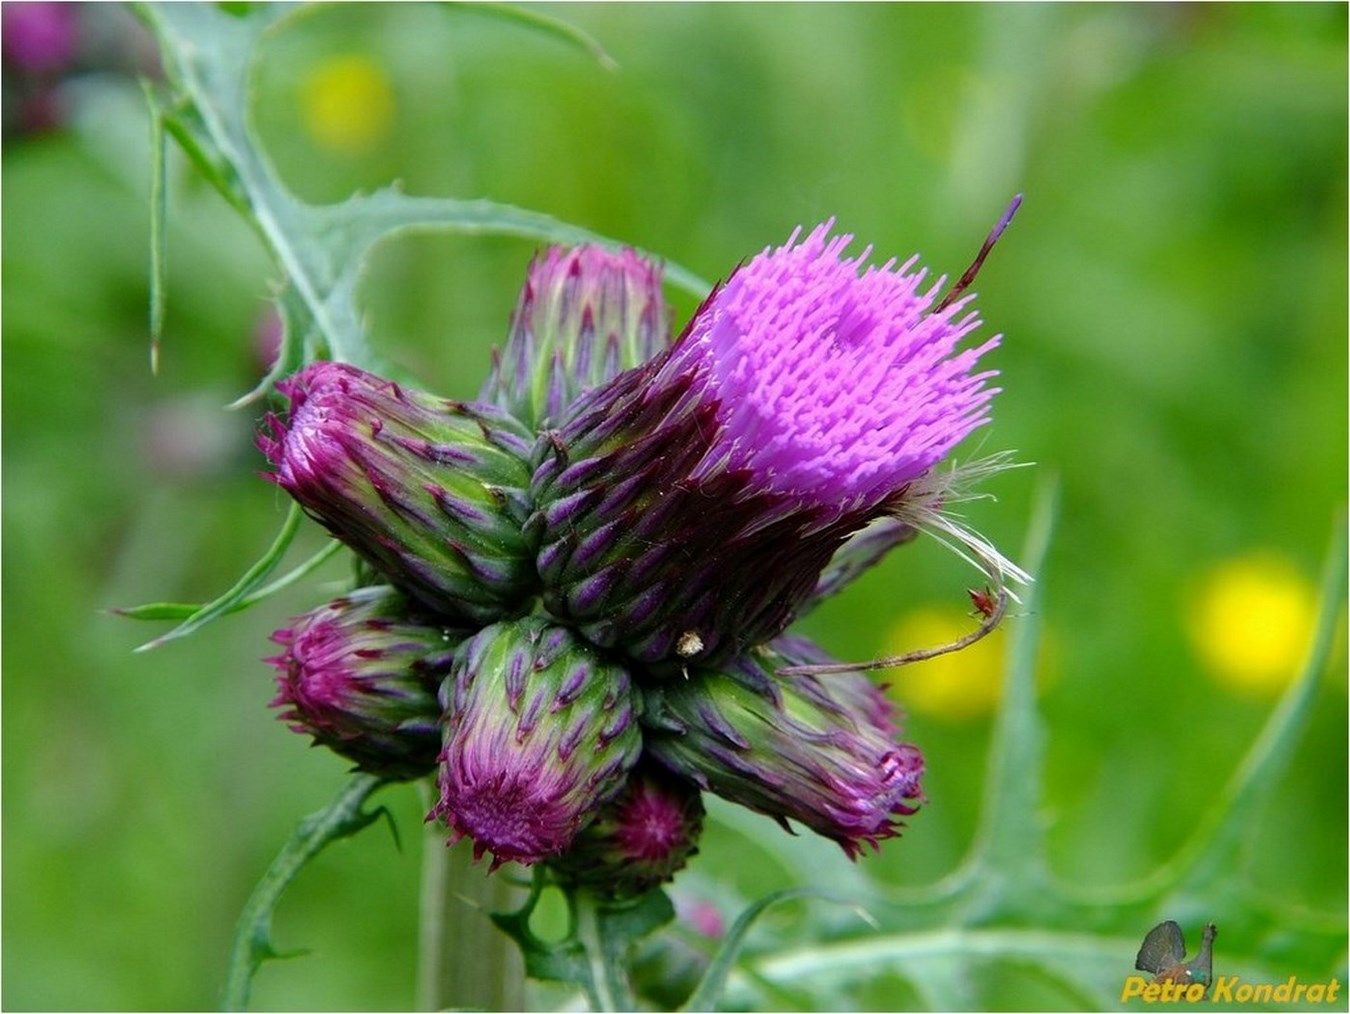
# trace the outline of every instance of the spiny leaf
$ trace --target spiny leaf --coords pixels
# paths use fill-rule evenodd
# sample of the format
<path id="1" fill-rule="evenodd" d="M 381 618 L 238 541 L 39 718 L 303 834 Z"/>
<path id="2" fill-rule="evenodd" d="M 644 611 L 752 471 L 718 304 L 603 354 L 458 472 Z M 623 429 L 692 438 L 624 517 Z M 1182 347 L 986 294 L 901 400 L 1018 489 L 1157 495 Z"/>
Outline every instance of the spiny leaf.
<path id="1" fill-rule="evenodd" d="M 674 907 L 663 891 L 655 889 L 629 901 L 611 902 L 599 898 L 584 890 L 570 891 L 569 900 L 574 920 L 574 940 L 579 944 L 584 963 L 579 981 L 585 986 L 595 1011 L 625 1011 L 637 1009 L 628 975 L 628 966 L 634 944 L 674 918 Z"/>
<path id="2" fill-rule="evenodd" d="M 888 972 L 910 982 L 933 1009 L 970 1008 L 986 1001 L 965 989 L 1003 966 L 1020 966 L 1055 984 L 1081 1009 L 1117 1008 L 1121 987 L 1147 929 L 1166 918 L 1194 927 L 1211 920 L 1220 925 L 1215 971 L 1251 982 L 1280 982 L 1292 974 L 1322 978 L 1345 975 L 1346 925 L 1340 911 L 1309 912 L 1252 891 L 1240 866 L 1239 846 L 1253 818 L 1255 798 L 1271 787 L 1290 755 L 1307 720 L 1344 611 L 1347 536 L 1343 517 L 1337 526 L 1327 564 L 1317 632 L 1301 679 L 1291 688 L 1197 830 L 1175 860 L 1143 882 L 1117 889 L 1086 891 L 1051 876 L 1037 819 L 1044 734 L 1032 695 L 1031 664 L 1035 654 L 1035 611 L 1020 620 L 1011 649 L 1005 708 L 991 749 L 989 805 L 970 855 L 954 875 L 925 888 L 890 889 L 872 909 L 887 929 L 880 935 L 832 937 L 753 959 L 749 970 L 734 970 L 728 978 L 728 1000 L 741 1007 L 767 995 L 759 982 L 810 990 L 818 1004 L 840 1008 L 850 988 Z M 1049 489 L 1041 494 L 1025 559 L 1039 575 L 1053 512 Z"/>
<path id="3" fill-rule="evenodd" d="M 1043 832 L 1040 820 L 1041 793 L 1045 732 L 1036 705 L 1035 668 L 1039 638 L 1043 588 L 1039 579 L 1028 587 L 1024 604 L 1026 613 L 1012 629 L 1002 704 L 993 735 L 981 823 L 972 854 L 974 860 L 1013 879 L 1037 873 L 1028 867 L 1043 858 Z M 1029 573 L 1041 574 L 1057 512 L 1057 484 L 1050 478 L 1040 485 L 1022 558 Z"/>
<path id="4" fill-rule="evenodd" d="M 592 35 L 569 23 L 537 11 L 520 7 L 512 4 L 492 2 L 488 0 L 456 0 L 446 5 L 451 9 L 482 13 L 520 24 L 560 39 L 587 52 L 606 70 L 613 71 L 618 69 L 618 64 Z"/>
<path id="5" fill-rule="evenodd" d="M 379 818 L 383 809 L 367 812 L 362 808 L 370 795 L 386 783 L 373 774 L 359 774 L 353 777 L 329 806 L 305 818 L 259 882 L 245 906 L 238 923 L 231 952 L 222 1003 L 223 1010 L 246 1010 L 253 976 L 265 960 L 295 956 L 297 952 L 281 953 L 272 944 L 270 934 L 273 913 L 284 891 L 308 862 L 332 842 L 356 833 Z"/>
<path id="6" fill-rule="evenodd" d="M 228 405 L 228 409 L 235 410 L 245 407 L 264 397 L 270 392 L 277 381 L 300 369 L 309 357 L 305 351 L 312 346 L 313 339 L 311 318 L 291 287 L 287 287 L 274 302 L 274 308 L 280 318 L 281 336 L 276 355 L 267 372 L 251 390 Z"/>
<path id="7" fill-rule="evenodd" d="M 342 544 L 332 540 L 321 550 L 309 559 L 288 573 L 237 601 L 222 612 L 222 616 L 241 611 L 266 599 L 311 573 L 343 548 Z M 202 612 L 207 606 L 202 604 L 160 602 L 109 610 L 116 615 L 137 620 L 187 620 Z"/>
<path id="8" fill-rule="evenodd" d="M 299 528 L 303 513 L 297 504 L 292 504 L 280 530 L 268 550 L 227 592 L 199 609 L 177 627 L 165 634 L 136 648 L 136 652 L 148 651 L 169 642 L 189 635 L 215 619 L 235 609 L 243 599 L 256 589 L 279 564 Z"/>
<path id="9" fill-rule="evenodd" d="M 813 897 L 857 908 L 851 903 L 811 887 L 796 887 L 773 892 L 749 905 L 734 922 L 700 983 L 681 1010 L 690 1011 L 714 1011 L 726 987 L 728 977 L 740 954 L 749 932 L 757 920 L 772 907 L 790 900 Z"/>
<path id="10" fill-rule="evenodd" d="M 1321 581 L 1321 610 L 1312 644 L 1301 673 L 1282 698 L 1253 745 L 1218 797 L 1187 850 L 1187 858 L 1194 856 L 1189 878 L 1200 881 L 1215 875 L 1217 865 L 1230 859 L 1239 847 L 1248 824 L 1248 812 L 1262 794 L 1270 792 L 1284 770 L 1311 713 L 1319 685 L 1325 673 L 1339 626 L 1342 622 L 1347 568 L 1346 520 L 1343 514 L 1338 520 Z"/>
<path id="11" fill-rule="evenodd" d="M 207 4 L 151 4 L 140 10 L 159 40 L 168 76 L 182 112 L 164 122 L 192 159 L 252 223 L 287 280 L 306 321 L 303 362 L 319 354 L 377 371 L 384 367 L 367 342 L 357 301 L 357 288 L 368 254 L 379 241 L 406 229 L 429 228 L 515 236 L 549 242 L 601 242 L 614 247 L 617 243 L 545 215 L 491 202 L 411 197 L 392 186 L 333 206 L 311 206 L 299 200 L 282 184 L 251 129 L 249 107 L 251 72 L 258 45 L 266 34 L 313 8 L 268 4 L 233 17 Z M 700 296 L 708 290 L 705 282 L 676 265 L 666 267 L 670 281 Z M 517 20 L 559 32 L 550 17 L 524 13 L 510 15 Z M 258 395 L 257 389 L 239 401 L 246 404 Z M 586 38 L 575 31 L 565 34 L 577 41 Z M 297 314 L 290 313 L 287 324 L 297 324 Z M 269 374 L 269 382 L 280 376 L 276 369 Z"/>
<path id="12" fill-rule="evenodd" d="M 151 254 L 149 329 L 150 333 L 150 366 L 152 374 L 158 374 L 165 307 L 167 256 L 167 234 L 165 117 L 152 85 L 143 79 L 141 84 L 151 115 L 150 144 L 151 163 L 150 214 Z"/>

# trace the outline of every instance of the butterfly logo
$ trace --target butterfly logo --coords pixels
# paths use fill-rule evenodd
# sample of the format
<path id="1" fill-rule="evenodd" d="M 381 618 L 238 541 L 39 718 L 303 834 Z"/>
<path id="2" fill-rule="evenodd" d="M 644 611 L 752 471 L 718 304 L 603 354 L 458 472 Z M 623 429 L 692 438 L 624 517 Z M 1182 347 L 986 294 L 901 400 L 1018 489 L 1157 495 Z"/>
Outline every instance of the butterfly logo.
<path id="1" fill-rule="evenodd" d="M 1198 983 L 1207 987 L 1213 982 L 1212 965 L 1212 946 L 1218 931 L 1213 923 L 1207 923 L 1204 928 L 1200 947 L 1195 957 L 1188 961 L 1185 959 L 1186 949 L 1183 933 L 1177 922 L 1168 920 L 1157 925 L 1146 935 L 1136 957 L 1135 969 L 1153 974 L 1155 983 Z"/>

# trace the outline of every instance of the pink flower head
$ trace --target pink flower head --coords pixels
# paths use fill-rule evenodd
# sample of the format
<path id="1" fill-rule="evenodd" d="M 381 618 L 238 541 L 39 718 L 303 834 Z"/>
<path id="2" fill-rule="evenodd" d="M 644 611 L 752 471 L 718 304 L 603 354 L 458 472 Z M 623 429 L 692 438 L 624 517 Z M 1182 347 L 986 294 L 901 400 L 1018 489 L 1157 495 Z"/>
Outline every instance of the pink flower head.
<path id="1" fill-rule="evenodd" d="M 958 344 L 981 324 L 977 313 L 964 311 L 970 297 L 933 311 L 942 281 L 924 287 L 926 269 L 913 270 L 917 260 L 865 267 L 871 246 L 852 259 L 843 256 L 853 236 L 831 236 L 832 220 L 815 227 L 800 243 L 798 229 L 781 248 L 764 251 L 732 275 L 701 308 L 662 371 L 665 375 L 695 371 L 701 398 L 716 404 L 719 429 L 694 477 L 725 469 L 751 471 L 762 488 L 845 509 L 876 505 L 931 468 L 975 428 L 988 421 L 987 407 L 996 390 L 984 384 L 995 372 L 973 372 L 979 358 L 998 344 L 998 336 L 959 352 Z"/>
<path id="2" fill-rule="evenodd" d="M 864 267 L 870 248 L 851 260 L 843 255 L 851 236 L 830 237 L 831 221 L 751 259 L 710 295 L 670 350 L 575 400 L 537 450 L 531 488 L 535 511 L 526 530 L 538 540 L 537 567 L 546 607 L 602 646 L 614 648 L 672 678 L 687 664 L 717 664 L 778 635 L 803 610 L 926 525 L 967 546 L 974 557 L 994 559 L 996 551 L 940 514 L 951 479 L 937 474 L 937 463 L 988 417 L 990 371 L 977 372 L 978 359 L 999 341 L 959 348 L 980 322 L 956 289 L 939 301 L 940 282 L 928 285 L 913 261 Z M 875 521 L 890 518 L 871 539 L 853 545 L 837 571 L 824 573 L 841 546 Z"/>
<path id="3" fill-rule="evenodd" d="M 697 788 L 652 764 L 639 764 L 620 794 L 603 807 L 595 818 L 552 865 L 562 880 L 583 885 L 609 898 L 636 896 L 672 878 L 696 852 L 704 813 Z"/>
<path id="4" fill-rule="evenodd" d="M 439 684 L 449 670 L 459 637 L 411 613 L 405 599 L 387 587 L 363 588 L 307 613 L 272 635 L 284 652 L 268 660 L 278 671 L 276 696 L 272 702 L 294 731 L 311 735 L 315 741 L 357 762 L 362 769 L 394 777 L 418 777 L 434 767 L 440 736 Z"/>
<path id="5" fill-rule="evenodd" d="M 3 54 L 6 62 L 23 72 L 35 75 L 55 74 L 70 65 L 75 58 L 78 42 L 78 18 L 82 4 L 33 0 L 33 2 L 7 2 L 0 6 L 0 20 L 3 31 Z"/>

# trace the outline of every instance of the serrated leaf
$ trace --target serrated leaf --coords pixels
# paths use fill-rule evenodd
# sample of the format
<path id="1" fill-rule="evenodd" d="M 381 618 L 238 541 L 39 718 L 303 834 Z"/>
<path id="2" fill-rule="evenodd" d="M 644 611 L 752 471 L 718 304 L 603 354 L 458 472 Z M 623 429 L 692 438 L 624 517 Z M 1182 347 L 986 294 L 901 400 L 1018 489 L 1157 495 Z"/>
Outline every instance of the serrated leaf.
<path id="1" fill-rule="evenodd" d="M 532 9 L 523 8 L 512 4 L 491 2 L 487 0 L 454 0 L 446 5 L 451 9 L 482 13 L 524 26 L 559 39 L 588 53 L 604 68 L 611 71 L 618 69 L 618 64 L 592 35 L 569 23 Z"/>
<path id="2" fill-rule="evenodd" d="M 813 898 L 849 905 L 853 904 L 811 887 L 798 887 L 777 891 L 757 900 L 745 909 L 731 926 L 703 978 L 689 999 L 681 1009 L 687 1011 L 714 1011 L 726 987 L 727 979 L 745 944 L 748 934 L 758 919 L 774 906 L 794 899 Z"/>
<path id="3" fill-rule="evenodd" d="M 1045 728 L 1036 706 L 1035 667 L 1038 653 L 1044 588 L 1039 580 L 1030 585 L 1024 595 L 1024 614 L 1011 632 L 1001 709 L 993 733 L 981 822 L 971 856 L 987 870 L 996 870 L 1010 882 L 1029 877 L 1039 880 L 1044 852 L 1044 838 L 1040 812 L 1043 775 Z M 1022 557 L 1030 574 L 1041 574 L 1057 515 L 1057 483 L 1052 479 L 1041 483 Z"/>
<path id="4" fill-rule="evenodd" d="M 245 596 L 221 612 L 222 616 L 241 611 L 261 602 L 311 573 L 343 548 L 341 543 L 333 541 L 305 562 L 274 581 Z M 207 607 L 203 604 L 161 602 L 111 609 L 113 614 L 127 618 L 147 621 L 188 620 L 200 613 Z"/>
<path id="5" fill-rule="evenodd" d="M 222 999 L 222 1008 L 231 1011 L 246 1010 L 254 974 L 265 960 L 297 956 L 303 952 L 279 952 L 273 944 L 270 935 L 273 913 L 284 891 L 304 867 L 330 843 L 355 834 L 388 812 L 382 807 L 373 811 L 364 811 L 364 804 L 371 794 L 386 783 L 373 774 L 358 774 L 352 778 L 329 806 L 305 818 L 258 883 L 244 908 L 237 926 Z"/>
<path id="6" fill-rule="evenodd" d="M 954 874 L 926 888 L 882 889 L 873 910 L 885 928 L 883 934 L 837 936 L 754 957 L 728 975 L 728 1001 L 741 1007 L 771 996 L 759 983 L 808 991 L 818 1006 L 845 1007 L 849 990 L 884 973 L 909 981 L 931 1009 L 970 1009 L 988 1000 L 970 988 L 999 965 L 1017 965 L 1054 984 L 1081 1009 L 1115 1009 L 1145 933 L 1166 918 L 1194 927 L 1211 920 L 1220 927 L 1214 962 L 1216 974 L 1241 976 L 1246 982 L 1281 982 L 1291 974 L 1325 978 L 1346 973 L 1346 925 L 1341 911 L 1308 912 L 1253 892 L 1243 877 L 1238 855 L 1256 798 L 1270 789 L 1287 763 L 1309 714 L 1344 612 L 1347 534 L 1342 516 L 1335 531 L 1323 581 L 1320 618 L 1305 667 L 1192 836 L 1173 860 L 1143 882 L 1093 892 L 1060 882 L 1048 869 L 1039 819 L 1044 729 L 1035 707 L 1033 672 L 1038 608 L 1031 602 L 1012 639 L 1004 708 L 993 739 L 985 810 L 970 854 Z M 1042 491 L 1024 557 L 1038 574 L 1048 540 L 1054 501 Z"/>
<path id="7" fill-rule="evenodd" d="M 152 85 L 143 79 L 141 83 L 151 115 L 150 144 L 151 180 L 150 189 L 150 225 L 151 249 L 149 332 L 150 330 L 150 366 L 152 374 L 158 374 L 166 301 L 167 241 L 167 217 L 166 182 L 167 170 L 165 136 L 166 131 L 165 116 Z"/>
<path id="8" fill-rule="evenodd" d="M 180 112 L 164 122 L 192 160 L 250 221 L 271 253 L 313 332 L 302 344 L 305 362 L 320 354 L 376 371 L 384 367 L 366 340 L 356 292 L 369 252 L 384 239 L 408 229 L 439 229 L 513 236 L 559 243 L 596 242 L 618 247 L 614 241 L 539 213 L 483 200 L 411 197 L 391 186 L 332 206 L 314 206 L 297 199 L 280 181 L 252 131 L 249 109 L 251 73 L 258 46 L 265 35 L 312 8 L 270 3 L 232 16 L 208 4 L 150 4 L 140 11 L 157 36 Z M 702 297 L 708 284 L 677 265 L 667 265 L 668 280 Z M 548 16 L 523 12 L 512 19 L 558 32 L 563 30 Z M 573 30 L 562 34 L 576 42 L 588 38 Z M 240 400 L 245 403 L 258 395 L 256 391 Z"/>
<path id="9" fill-rule="evenodd" d="M 312 319 L 291 288 L 286 287 L 274 302 L 274 307 L 280 319 L 281 335 L 276 355 L 267 372 L 251 390 L 228 405 L 227 409 L 236 410 L 252 404 L 266 396 L 277 382 L 300 369 L 307 359 L 306 350 L 313 345 Z"/>
<path id="10" fill-rule="evenodd" d="M 217 618 L 235 610 L 246 597 L 257 589 L 280 563 L 299 528 L 303 513 L 297 504 L 292 504 L 278 533 L 270 547 L 227 592 L 199 609 L 171 631 L 136 648 L 136 652 L 144 652 L 189 635 Z"/>

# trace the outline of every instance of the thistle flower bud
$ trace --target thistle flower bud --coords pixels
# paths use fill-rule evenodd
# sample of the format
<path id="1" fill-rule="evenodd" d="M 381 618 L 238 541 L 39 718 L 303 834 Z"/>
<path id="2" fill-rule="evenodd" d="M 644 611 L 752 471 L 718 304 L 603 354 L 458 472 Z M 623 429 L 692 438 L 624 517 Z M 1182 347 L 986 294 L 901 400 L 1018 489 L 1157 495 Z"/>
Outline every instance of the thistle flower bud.
<path id="1" fill-rule="evenodd" d="M 596 244 L 572 248 L 552 247 L 532 261 L 512 319 L 510 335 L 503 355 L 494 358 L 494 368 L 479 397 L 510 412 L 528 426 L 542 428 L 583 392 L 597 387 L 618 373 L 647 361 L 666 345 L 668 338 L 667 315 L 661 287 L 661 267 L 630 250 L 612 251 Z"/>
<path id="2" fill-rule="evenodd" d="M 865 843 L 873 845 L 898 833 L 895 817 L 916 813 L 921 796 L 920 781 L 924 764 L 918 747 L 896 743 L 890 707 L 881 689 L 859 672 L 827 677 L 773 675 L 783 666 L 825 661 L 824 654 L 800 638 L 783 638 L 719 670 L 705 670 L 652 692 L 644 742 L 649 755 L 668 769 L 729 800 L 776 818 L 781 824 L 792 819 L 837 842 L 854 858 Z"/>
<path id="3" fill-rule="evenodd" d="M 513 609 L 534 591 L 533 555 L 520 528 L 526 512 L 527 456 L 531 440 L 519 424 L 494 407 L 447 400 L 401 386 L 347 365 L 317 362 L 277 386 L 291 401 L 286 420 L 271 416 L 258 442 L 275 471 L 268 476 L 296 499 L 319 522 L 403 590 L 438 613 L 479 622 L 492 622 Z"/>
<path id="4" fill-rule="evenodd" d="M 448 720 L 439 771 L 440 800 L 431 814 L 449 826 L 457 837 L 473 837 L 476 856 L 491 850 L 495 865 L 512 860 L 527 864 L 559 854 L 594 815 L 599 806 L 621 790 L 642 746 L 638 722 L 640 703 L 625 669 L 607 663 L 568 631 L 534 616 L 489 626 L 462 645 L 440 695 Z"/>
<path id="5" fill-rule="evenodd" d="M 815 593 L 821 573 L 848 537 L 881 516 L 900 515 L 911 527 L 936 514 L 928 473 L 965 436 L 987 420 L 990 372 L 974 373 L 975 362 L 999 340 L 959 352 L 956 345 L 980 323 L 963 300 L 935 308 L 938 284 L 920 292 L 925 273 L 904 265 L 862 269 L 870 248 L 853 261 L 842 257 L 851 236 L 830 238 L 830 223 L 754 258 L 711 295 L 670 350 L 575 401 L 536 452 L 532 492 L 536 508 L 527 530 L 540 537 L 538 563 L 546 607 L 592 640 L 673 674 L 685 663 L 717 664 L 779 634 Z M 904 509 L 924 489 L 920 507 Z"/>
<path id="6" fill-rule="evenodd" d="M 413 617 L 403 596 L 388 587 L 363 588 L 299 617 L 271 636 L 285 650 L 268 661 L 278 669 L 277 694 L 272 703 L 295 731 L 311 735 L 315 741 L 356 762 L 361 769 L 394 778 L 417 778 L 434 768 L 440 742 L 440 711 L 435 692 L 451 666 L 459 636 Z"/>
<path id="7" fill-rule="evenodd" d="M 703 809 L 697 789 L 648 763 L 635 770 L 619 795 L 602 807 L 593 822 L 583 829 L 564 853 L 550 864 L 562 880 L 585 887 L 606 897 L 619 899 L 638 895 L 671 879 L 697 851 L 696 844 L 702 829 Z"/>

